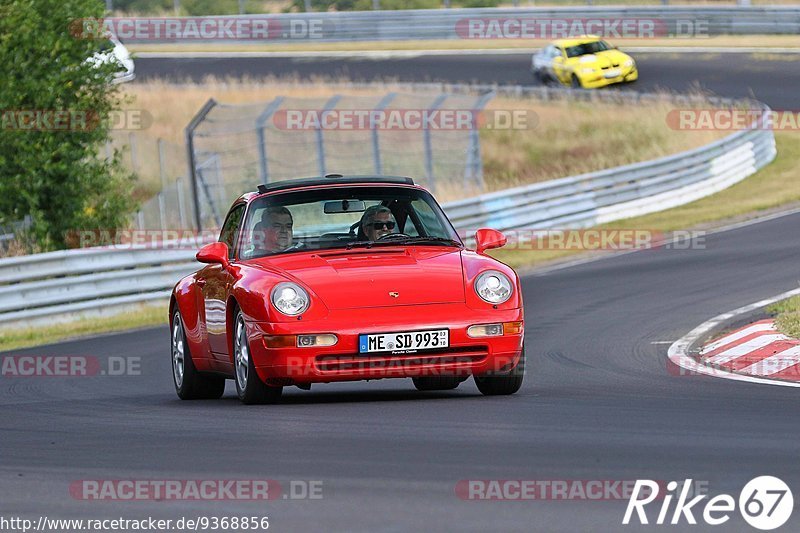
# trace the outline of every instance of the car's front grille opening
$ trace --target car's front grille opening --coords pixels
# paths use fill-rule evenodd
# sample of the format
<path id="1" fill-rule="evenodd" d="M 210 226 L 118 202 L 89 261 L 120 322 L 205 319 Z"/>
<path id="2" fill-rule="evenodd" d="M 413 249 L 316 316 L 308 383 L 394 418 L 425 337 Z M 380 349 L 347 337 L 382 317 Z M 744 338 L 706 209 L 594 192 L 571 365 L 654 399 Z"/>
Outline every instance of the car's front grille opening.
<path id="1" fill-rule="evenodd" d="M 316 357 L 315 361 L 318 371 L 323 372 L 367 371 L 380 370 L 418 370 L 422 368 L 449 367 L 453 365 L 469 365 L 482 362 L 488 355 L 488 348 L 484 346 L 466 346 L 420 352 L 409 354 L 356 354 L 322 355 Z"/>

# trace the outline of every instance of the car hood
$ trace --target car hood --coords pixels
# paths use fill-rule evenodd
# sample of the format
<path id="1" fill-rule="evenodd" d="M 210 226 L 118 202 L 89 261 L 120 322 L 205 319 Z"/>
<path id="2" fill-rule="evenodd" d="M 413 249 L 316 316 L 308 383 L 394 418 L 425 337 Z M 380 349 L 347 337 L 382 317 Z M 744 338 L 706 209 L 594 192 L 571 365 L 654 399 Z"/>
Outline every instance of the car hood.
<path id="1" fill-rule="evenodd" d="M 334 250 L 269 257 L 258 261 L 263 265 L 281 270 L 313 291 L 329 309 L 340 309 L 465 302 L 464 285 L 460 249 L 426 246 L 408 247 L 375 247 L 370 249 Z"/>
<path id="2" fill-rule="evenodd" d="M 626 54 L 616 49 L 612 49 L 593 54 L 589 54 L 569 59 L 572 64 L 584 66 L 591 66 L 599 68 L 621 67 L 631 57 Z"/>

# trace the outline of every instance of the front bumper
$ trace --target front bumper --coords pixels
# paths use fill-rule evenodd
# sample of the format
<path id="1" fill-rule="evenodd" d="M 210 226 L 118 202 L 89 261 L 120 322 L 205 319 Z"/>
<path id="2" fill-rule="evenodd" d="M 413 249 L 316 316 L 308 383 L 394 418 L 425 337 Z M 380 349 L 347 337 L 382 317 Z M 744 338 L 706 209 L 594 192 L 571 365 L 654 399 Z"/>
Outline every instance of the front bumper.
<path id="1" fill-rule="evenodd" d="M 606 77 L 606 74 L 601 70 L 594 73 L 581 76 L 581 83 L 584 88 L 597 88 L 619 83 L 636 81 L 638 78 L 638 70 L 635 65 L 627 68 L 621 68 L 618 76 Z"/>
<path id="2" fill-rule="evenodd" d="M 341 381 L 428 376 L 486 374 L 509 371 L 518 363 L 521 354 L 524 332 L 493 337 L 471 338 L 465 333 L 469 326 L 479 324 L 518 322 L 523 320 L 523 309 L 477 311 L 460 304 L 432 304 L 421 306 L 401 306 L 331 311 L 325 319 L 314 321 L 300 321 L 288 323 L 251 323 L 249 329 L 250 352 L 258 375 L 265 382 L 272 385 L 286 385 Z M 449 347 L 445 349 L 402 353 L 389 352 L 362 354 L 358 353 L 358 334 L 386 333 L 449 328 Z M 331 347 L 290 347 L 276 348 L 268 347 L 267 336 L 334 333 L 339 341 Z"/>

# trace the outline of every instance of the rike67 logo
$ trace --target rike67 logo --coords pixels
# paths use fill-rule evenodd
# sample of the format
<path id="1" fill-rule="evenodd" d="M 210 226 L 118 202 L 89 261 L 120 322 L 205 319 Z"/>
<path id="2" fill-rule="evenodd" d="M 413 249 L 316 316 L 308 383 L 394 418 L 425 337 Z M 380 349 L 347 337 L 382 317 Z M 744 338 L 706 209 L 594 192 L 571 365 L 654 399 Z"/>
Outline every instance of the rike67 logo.
<path id="1" fill-rule="evenodd" d="M 643 525 L 651 524 L 652 516 L 648 517 L 645 507 L 657 500 L 662 500 L 655 524 L 697 524 L 695 513 L 701 515 L 704 522 L 710 525 L 721 525 L 726 523 L 736 509 L 737 503 L 733 496 L 726 494 L 718 495 L 701 504 L 709 495 L 703 494 L 690 498 L 692 479 L 687 479 L 682 485 L 673 480 L 667 484 L 665 493 L 660 493 L 658 482 L 650 480 L 637 480 L 629 500 L 622 523 L 626 525 L 637 522 Z M 781 479 L 771 476 L 759 476 L 749 481 L 740 492 L 738 499 L 738 509 L 744 520 L 750 525 L 760 530 L 773 530 L 785 524 L 791 516 L 794 504 L 791 490 Z"/>

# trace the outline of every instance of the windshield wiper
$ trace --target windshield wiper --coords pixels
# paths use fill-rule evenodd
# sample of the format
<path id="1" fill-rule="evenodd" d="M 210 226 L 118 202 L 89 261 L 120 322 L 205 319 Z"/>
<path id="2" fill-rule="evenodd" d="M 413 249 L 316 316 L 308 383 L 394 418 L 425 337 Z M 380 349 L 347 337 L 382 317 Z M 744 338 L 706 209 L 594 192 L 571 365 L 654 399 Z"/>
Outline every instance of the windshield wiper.
<path id="1" fill-rule="evenodd" d="M 407 244 L 424 244 L 428 243 L 433 244 L 445 244 L 454 246 L 458 247 L 462 247 L 461 243 L 455 240 L 448 238 L 443 237 L 427 236 L 421 236 L 419 237 L 410 237 L 401 241 L 402 243 Z"/>

